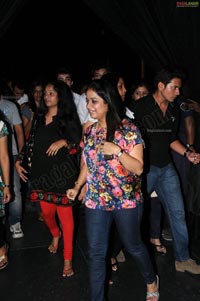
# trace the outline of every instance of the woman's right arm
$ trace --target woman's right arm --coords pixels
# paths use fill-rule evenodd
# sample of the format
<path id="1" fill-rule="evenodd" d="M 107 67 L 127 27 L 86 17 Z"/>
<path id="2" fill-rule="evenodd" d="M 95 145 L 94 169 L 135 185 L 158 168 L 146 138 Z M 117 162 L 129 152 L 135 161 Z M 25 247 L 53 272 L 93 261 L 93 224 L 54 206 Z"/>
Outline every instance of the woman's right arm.
<path id="1" fill-rule="evenodd" d="M 74 200 L 76 197 L 81 187 L 85 184 L 86 181 L 87 169 L 88 171 L 87 166 L 83 160 L 82 161 L 81 166 L 81 170 L 78 178 L 76 182 L 75 183 L 74 187 L 72 189 L 68 189 L 66 192 L 67 197 L 70 199 Z"/>
<path id="2" fill-rule="evenodd" d="M 0 164 L 2 172 L 2 177 L 5 185 L 4 190 L 4 199 L 5 203 L 9 202 L 11 198 L 10 187 L 9 188 L 10 182 L 10 164 L 8 152 L 7 140 L 7 136 L 4 136 L 0 138 Z"/>

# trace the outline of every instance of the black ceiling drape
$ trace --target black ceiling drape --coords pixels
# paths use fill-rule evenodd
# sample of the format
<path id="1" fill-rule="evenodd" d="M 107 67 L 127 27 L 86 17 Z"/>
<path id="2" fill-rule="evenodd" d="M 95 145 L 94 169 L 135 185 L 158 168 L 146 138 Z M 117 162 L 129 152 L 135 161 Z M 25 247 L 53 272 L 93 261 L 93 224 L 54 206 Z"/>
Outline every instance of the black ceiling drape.
<path id="1" fill-rule="evenodd" d="M 2 37 L 13 22 L 14 22 L 15 18 L 20 11 L 22 9 L 26 2 L 30 1 L 28 0 L 0 0 L 0 38 Z"/>
<path id="2" fill-rule="evenodd" d="M 186 69 L 189 74 L 189 83 L 192 96 L 199 98 L 200 94 L 199 76 L 200 64 L 200 41 L 199 37 L 200 27 L 200 7 L 178 7 L 179 1 L 171 0 L 166 1 L 162 0 L 81 0 L 86 4 L 100 17 L 109 28 L 129 45 L 132 50 L 144 60 L 145 64 L 150 66 L 152 70 L 156 71 L 166 65 L 176 64 Z M 31 0 L 0 0 L 0 38 L 3 36 L 23 6 Z M 200 1 L 192 1 L 198 5 Z M 192 3 L 188 1 L 182 1 L 185 3 Z"/>
<path id="3" fill-rule="evenodd" d="M 144 60 L 155 72 L 166 65 L 178 65 L 187 70 L 189 77 L 189 82 L 191 93 L 195 98 L 200 96 L 199 74 L 200 66 L 200 41 L 199 37 L 200 27 L 200 9 L 198 6 L 198 1 L 195 1 L 198 7 L 178 7 L 178 1 L 170 0 L 167 1 L 157 0 L 83 0 L 94 12 Z"/>

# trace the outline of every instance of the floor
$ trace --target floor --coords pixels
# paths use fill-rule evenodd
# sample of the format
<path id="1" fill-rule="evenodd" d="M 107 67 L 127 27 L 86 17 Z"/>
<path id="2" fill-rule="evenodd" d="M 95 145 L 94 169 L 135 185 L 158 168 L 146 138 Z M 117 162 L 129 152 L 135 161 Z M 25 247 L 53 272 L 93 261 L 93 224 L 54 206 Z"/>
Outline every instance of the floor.
<path id="1" fill-rule="evenodd" d="M 74 212 L 76 219 L 79 223 L 75 232 L 74 265 L 76 274 L 71 278 L 61 278 L 63 261 L 62 254 L 62 241 L 57 254 L 50 254 L 47 249 L 51 239 L 50 235 L 44 223 L 37 221 L 37 215 L 35 209 L 31 206 L 27 206 L 22 224 L 24 231 L 24 238 L 13 240 L 8 230 L 7 236 L 10 247 L 9 252 L 9 264 L 6 269 L 0 271 L 0 301 L 7 301 L 80 301 L 88 301 L 87 256 L 87 248 L 84 223 L 84 207 L 76 207 Z M 169 252 L 165 255 L 156 255 L 155 260 L 160 278 L 160 301 L 200 301 L 200 276 L 196 276 L 189 274 L 175 272 L 172 243 L 165 243 Z M 119 265 L 118 271 L 114 273 L 114 284 L 109 286 L 108 297 L 109 301 L 145 301 L 145 286 L 142 278 L 138 271 L 133 259 L 126 253 L 126 262 Z M 193 242 L 192 249 L 193 256 L 196 260 L 200 260 L 200 242 L 197 240 Z"/>

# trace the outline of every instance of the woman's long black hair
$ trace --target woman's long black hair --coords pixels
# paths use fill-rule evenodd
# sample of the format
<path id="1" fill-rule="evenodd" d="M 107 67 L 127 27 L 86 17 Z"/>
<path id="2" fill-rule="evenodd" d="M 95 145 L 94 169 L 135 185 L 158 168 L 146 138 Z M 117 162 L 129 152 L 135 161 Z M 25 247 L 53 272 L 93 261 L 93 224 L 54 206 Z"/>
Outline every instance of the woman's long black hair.
<path id="1" fill-rule="evenodd" d="M 36 80 L 32 82 L 29 88 L 28 95 L 30 107 L 33 112 L 37 114 L 40 113 L 40 106 L 38 109 L 35 103 L 34 96 L 33 97 L 35 89 L 35 88 L 39 86 L 43 89 L 44 83 L 40 80 Z M 41 99 L 42 100 L 42 96 Z M 42 103 L 42 101 L 40 102 Z"/>
<path id="2" fill-rule="evenodd" d="M 58 130 L 61 137 L 66 138 L 69 143 L 76 144 L 80 142 L 82 134 L 82 129 L 79 117 L 77 111 L 76 106 L 74 102 L 74 98 L 71 90 L 64 82 L 60 81 L 51 81 L 53 82 L 49 82 L 44 86 L 51 85 L 52 85 L 54 89 L 58 94 L 58 112 L 56 117 L 56 121 L 58 124 Z M 44 115 L 48 110 L 49 109 L 45 108 L 44 107 L 43 111 Z"/>
<path id="3" fill-rule="evenodd" d="M 108 81 L 108 80 L 101 78 L 102 79 L 92 81 L 88 86 L 87 89 L 88 90 L 90 89 L 96 92 L 108 105 L 108 111 L 106 116 L 107 132 L 107 141 L 113 141 L 115 131 L 121 127 L 122 121 L 125 117 L 125 109 L 121 98 L 118 92 L 117 87 Z"/>

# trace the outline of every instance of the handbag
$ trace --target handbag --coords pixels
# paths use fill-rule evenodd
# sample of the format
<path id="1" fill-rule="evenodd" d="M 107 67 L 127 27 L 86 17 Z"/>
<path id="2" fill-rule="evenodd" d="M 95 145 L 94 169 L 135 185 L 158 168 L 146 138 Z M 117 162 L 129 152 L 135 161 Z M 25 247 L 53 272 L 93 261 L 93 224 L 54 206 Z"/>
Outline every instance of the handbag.
<path id="1" fill-rule="evenodd" d="M 26 176 L 29 178 L 30 177 L 31 167 L 33 153 L 34 141 L 35 134 L 37 126 L 37 119 L 34 119 L 33 124 L 28 140 L 26 141 L 24 146 L 18 157 L 18 160 L 21 161 L 21 165 L 27 172 Z"/>

